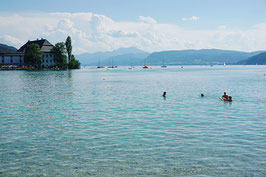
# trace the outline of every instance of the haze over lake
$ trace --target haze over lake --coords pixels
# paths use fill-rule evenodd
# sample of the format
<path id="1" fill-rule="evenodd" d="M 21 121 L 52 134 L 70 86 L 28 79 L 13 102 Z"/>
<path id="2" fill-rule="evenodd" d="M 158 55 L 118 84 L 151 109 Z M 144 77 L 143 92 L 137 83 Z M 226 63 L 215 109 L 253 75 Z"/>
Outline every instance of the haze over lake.
<path id="1" fill-rule="evenodd" d="M 79 70 L 65 71 L 0 71 L 0 176 L 99 176 L 266 176 L 265 160 L 266 134 L 265 126 L 266 118 L 266 66 L 186 66 L 182 69 L 178 66 L 172 66 L 165 69 L 156 66 L 146 70 L 137 67 L 130 70 L 126 67 L 119 67 L 115 69 L 94 69 L 86 66 Z M 219 100 L 225 90 L 234 99 L 233 103 L 223 102 Z M 164 91 L 168 92 L 166 98 L 161 97 Z M 205 97 L 200 97 L 201 93 L 205 93 Z"/>

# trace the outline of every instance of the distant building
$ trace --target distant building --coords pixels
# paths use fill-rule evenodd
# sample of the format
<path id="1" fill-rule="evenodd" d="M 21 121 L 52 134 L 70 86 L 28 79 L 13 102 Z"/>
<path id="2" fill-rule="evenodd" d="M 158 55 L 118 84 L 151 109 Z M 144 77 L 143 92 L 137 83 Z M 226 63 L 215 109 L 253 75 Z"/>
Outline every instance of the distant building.
<path id="1" fill-rule="evenodd" d="M 54 56 L 52 52 L 52 51 L 54 47 L 48 40 L 44 39 L 38 40 L 38 39 L 34 41 L 29 41 L 21 47 L 15 52 L 9 53 L 0 53 L 0 65 L 10 65 L 23 66 L 24 64 L 24 55 L 26 47 L 31 44 L 38 44 L 40 47 L 40 49 L 43 54 L 41 66 L 44 67 L 54 66 L 55 64 Z"/>

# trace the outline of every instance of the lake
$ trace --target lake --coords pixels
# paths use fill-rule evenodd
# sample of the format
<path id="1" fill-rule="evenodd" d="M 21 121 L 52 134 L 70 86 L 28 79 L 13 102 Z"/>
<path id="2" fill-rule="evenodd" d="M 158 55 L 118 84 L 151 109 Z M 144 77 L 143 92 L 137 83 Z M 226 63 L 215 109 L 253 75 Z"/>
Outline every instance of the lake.
<path id="1" fill-rule="evenodd" d="M 0 71 L 0 176 L 128 176 L 266 176 L 266 75 L 266 66 L 183 66 L 172 66 L 164 69 L 156 66 L 145 70 L 140 67 L 136 67 L 130 70 L 125 67 L 120 67 L 113 69 L 96 69 L 89 67 L 83 67 L 79 70 L 67 71 Z M 224 102 L 219 100 L 225 90 L 233 98 L 233 102 Z M 164 91 L 168 92 L 166 98 L 162 97 Z M 205 96 L 201 97 L 202 92 Z"/>

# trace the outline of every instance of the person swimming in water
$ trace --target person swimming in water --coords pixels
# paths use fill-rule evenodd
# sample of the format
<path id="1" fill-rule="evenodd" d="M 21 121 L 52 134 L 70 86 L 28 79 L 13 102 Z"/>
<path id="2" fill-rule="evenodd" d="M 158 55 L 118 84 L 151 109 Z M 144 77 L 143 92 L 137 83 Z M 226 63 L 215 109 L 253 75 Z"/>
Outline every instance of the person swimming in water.
<path id="1" fill-rule="evenodd" d="M 205 94 L 201 93 L 201 97 L 204 97 L 204 95 Z"/>
<path id="2" fill-rule="evenodd" d="M 225 100 L 229 99 L 228 98 L 228 94 L 227 96 L 226 92 L 223 93 L 225 94 L 221 97 Z"/>
<path id="3" fill-rule="evenodd" d="M 230 96 L 228 96 L 228 99 L 226 101 L 232 102 L 232 97 Z"/>
<path id="4" fill-rule="evenodd" d="M 166 97 L 166 92 L 163 92 L 163 95 L 161 96 Z"/>

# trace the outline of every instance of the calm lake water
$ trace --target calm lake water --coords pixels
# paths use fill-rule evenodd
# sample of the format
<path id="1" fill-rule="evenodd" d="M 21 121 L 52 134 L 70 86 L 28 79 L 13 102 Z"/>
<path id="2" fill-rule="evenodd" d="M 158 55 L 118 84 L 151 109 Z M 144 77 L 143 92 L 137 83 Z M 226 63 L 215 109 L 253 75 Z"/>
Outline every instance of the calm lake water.
<path id="1" fill-rule="evenodd" d="M 176 65 L 166 69 L 156 68 L 144 70 L 139 66 L 130 70 L 125 67 L 114 69 L 93 69 L 88 67 L 73 71 L 0 71 L 0 176 L 124 176 L 266 176 L 266 75 L 266 66 L 186 66 L 182 69 Z M 225 91 L 234 98 L 232 103 L 223 102 L 218 99 Z M 167 94 L 165 100 L 161 95 L 165 90 Z M 200 93 L 205 93 L 205 97 L 201 98 Z"/>

